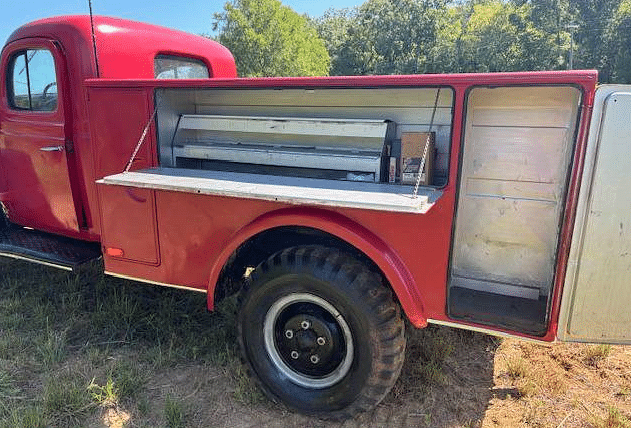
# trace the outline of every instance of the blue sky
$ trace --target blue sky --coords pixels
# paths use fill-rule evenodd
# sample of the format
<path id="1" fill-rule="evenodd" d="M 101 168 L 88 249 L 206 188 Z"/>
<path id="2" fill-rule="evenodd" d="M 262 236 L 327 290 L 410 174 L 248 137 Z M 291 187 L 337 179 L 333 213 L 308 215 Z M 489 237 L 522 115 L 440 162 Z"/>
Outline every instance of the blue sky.
<path id="1" fill-rule="evenodd" d="M 93 10 L 95 14 L 114 16 L 160 25 L 197 34 L 211 32 L 213 13 L 223 10 L 224 1 L 210 0 L 93 0 Z M 41 18 L 59 15 L 80 14 L 88 14 L 88 0 L 7 0 L 0 21 L 0 45 L 4 45 L 6 40 L 13 30 L 25 23 Z M 282 0 L 284 4 L 289 6 L 299 13 L 306 13 L 313 17 L 321 16 L 325 10 L 332 7 L 338 8 L 351 7 L 364 2 L 360 0 Z"/>

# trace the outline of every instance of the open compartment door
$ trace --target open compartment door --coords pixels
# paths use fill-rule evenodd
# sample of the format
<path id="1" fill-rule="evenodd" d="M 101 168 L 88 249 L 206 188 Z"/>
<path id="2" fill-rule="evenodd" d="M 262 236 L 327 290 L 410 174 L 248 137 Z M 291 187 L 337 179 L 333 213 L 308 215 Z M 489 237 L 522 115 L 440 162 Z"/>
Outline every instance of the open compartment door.
<path id="1" fill-rule="evenodd" d="M 519 332 L 542 336 L 548 329 L 548 303 L 555 275 L 558 240 L 567 185 L 567 177 L 575 140 L 581 93 L 578 88 L 571 86 L 526 86 L 522 87 L 476 87 L 470 91 L 468 98 L 449 285 L 448 309 L 451 319 L 468 321 Z"/>
<path id="2" fill-rule="evenodd" d="M 568 341 L 631 344 L 631 229 L 631 86 L 604 86 L 599 88 L 596 96 L 574 231 L 563 295 L 557 336 L 561 340 Z"/>

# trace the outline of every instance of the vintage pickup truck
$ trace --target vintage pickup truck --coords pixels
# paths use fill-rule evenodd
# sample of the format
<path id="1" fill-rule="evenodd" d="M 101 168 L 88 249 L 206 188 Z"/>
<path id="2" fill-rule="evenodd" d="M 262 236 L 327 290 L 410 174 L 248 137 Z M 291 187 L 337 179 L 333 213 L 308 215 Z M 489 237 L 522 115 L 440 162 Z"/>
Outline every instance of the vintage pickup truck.
<path id="1" fill-rule="evenodd" d="M 535 72 L 484 74 L 298 78 L 237 78 L 231 52 L 211 40 L 155 26 L 107 17 L 69 16 L 36 21 L 15 30 L 2 50 L 0 69 L 0 254 L 69 269 L 101 256 L 108 275 L 206 293 L 209 310 L 223 297 L 240 292 L 238 335 L 245 361 L 265 393 L 303 413 L 340 419 L 370 408 L 381 400 L 398 377 L 405 354 L 404 318 L 416 329 L 431 323 L 543 341 L 631 343 L 631 87 L 597 85 L 596 71 Z"/>

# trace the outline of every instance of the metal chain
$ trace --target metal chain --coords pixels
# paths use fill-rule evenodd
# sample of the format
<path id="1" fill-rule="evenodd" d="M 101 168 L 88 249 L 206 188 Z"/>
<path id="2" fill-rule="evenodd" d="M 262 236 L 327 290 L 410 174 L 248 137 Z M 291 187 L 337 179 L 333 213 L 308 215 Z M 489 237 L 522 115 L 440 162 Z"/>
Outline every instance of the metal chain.
<path id="1" fill-rule="evenodd" d="M 437 90 L 436 96 L 429 127 L 428 134 L 425 145 L 422 157 L 419 168 L 419 171 L 412 197 L 417 198 L 423 172 L 426 162 L 430 139 L 436 112 L 441 88 L 439 87 Z"/>
<path id="2" fill-rule="evenodd" d="M 145 139 L 148 132 L 149 128 L 155 117 L 158 109 L 156 104 L 153 112 L 151 117 L 145 126 L 142 134 L 137 144 L 133 153 L 126 166 L 124 170 L 125 173 L 129 172 L 130 168 L 141 146 Z"/>

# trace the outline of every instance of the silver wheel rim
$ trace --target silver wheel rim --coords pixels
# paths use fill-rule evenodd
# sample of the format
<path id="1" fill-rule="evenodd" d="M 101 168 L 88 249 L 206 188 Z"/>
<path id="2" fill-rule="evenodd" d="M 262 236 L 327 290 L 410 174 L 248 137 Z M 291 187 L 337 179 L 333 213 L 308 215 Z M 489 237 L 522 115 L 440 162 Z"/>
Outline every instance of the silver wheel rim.
<path id="1" fill-rule="evenodd" d="M 353 341 L 350 329 L 342 314 L 332 305 L 324 299 L 309 293 L 293 293 L 276 301 L 270 308 L 265 316 L 263 328 L 265 349 L 271 361 L 278 371 L 292 382 L 303 387 L 315 389 L 323 389 L 334 385 L 342 380 L 349 372 L 353 359 L 354 352 Z M 300 372 L 286 364 L 279 352 L 275 338 L 276 324 L 280 314 L 292 304 L 307 303 L 319 306 L 331 315 L 335 320 L 342 334 L 346 351 L 337 367 L 325 376 L 310 376 Z"/>

